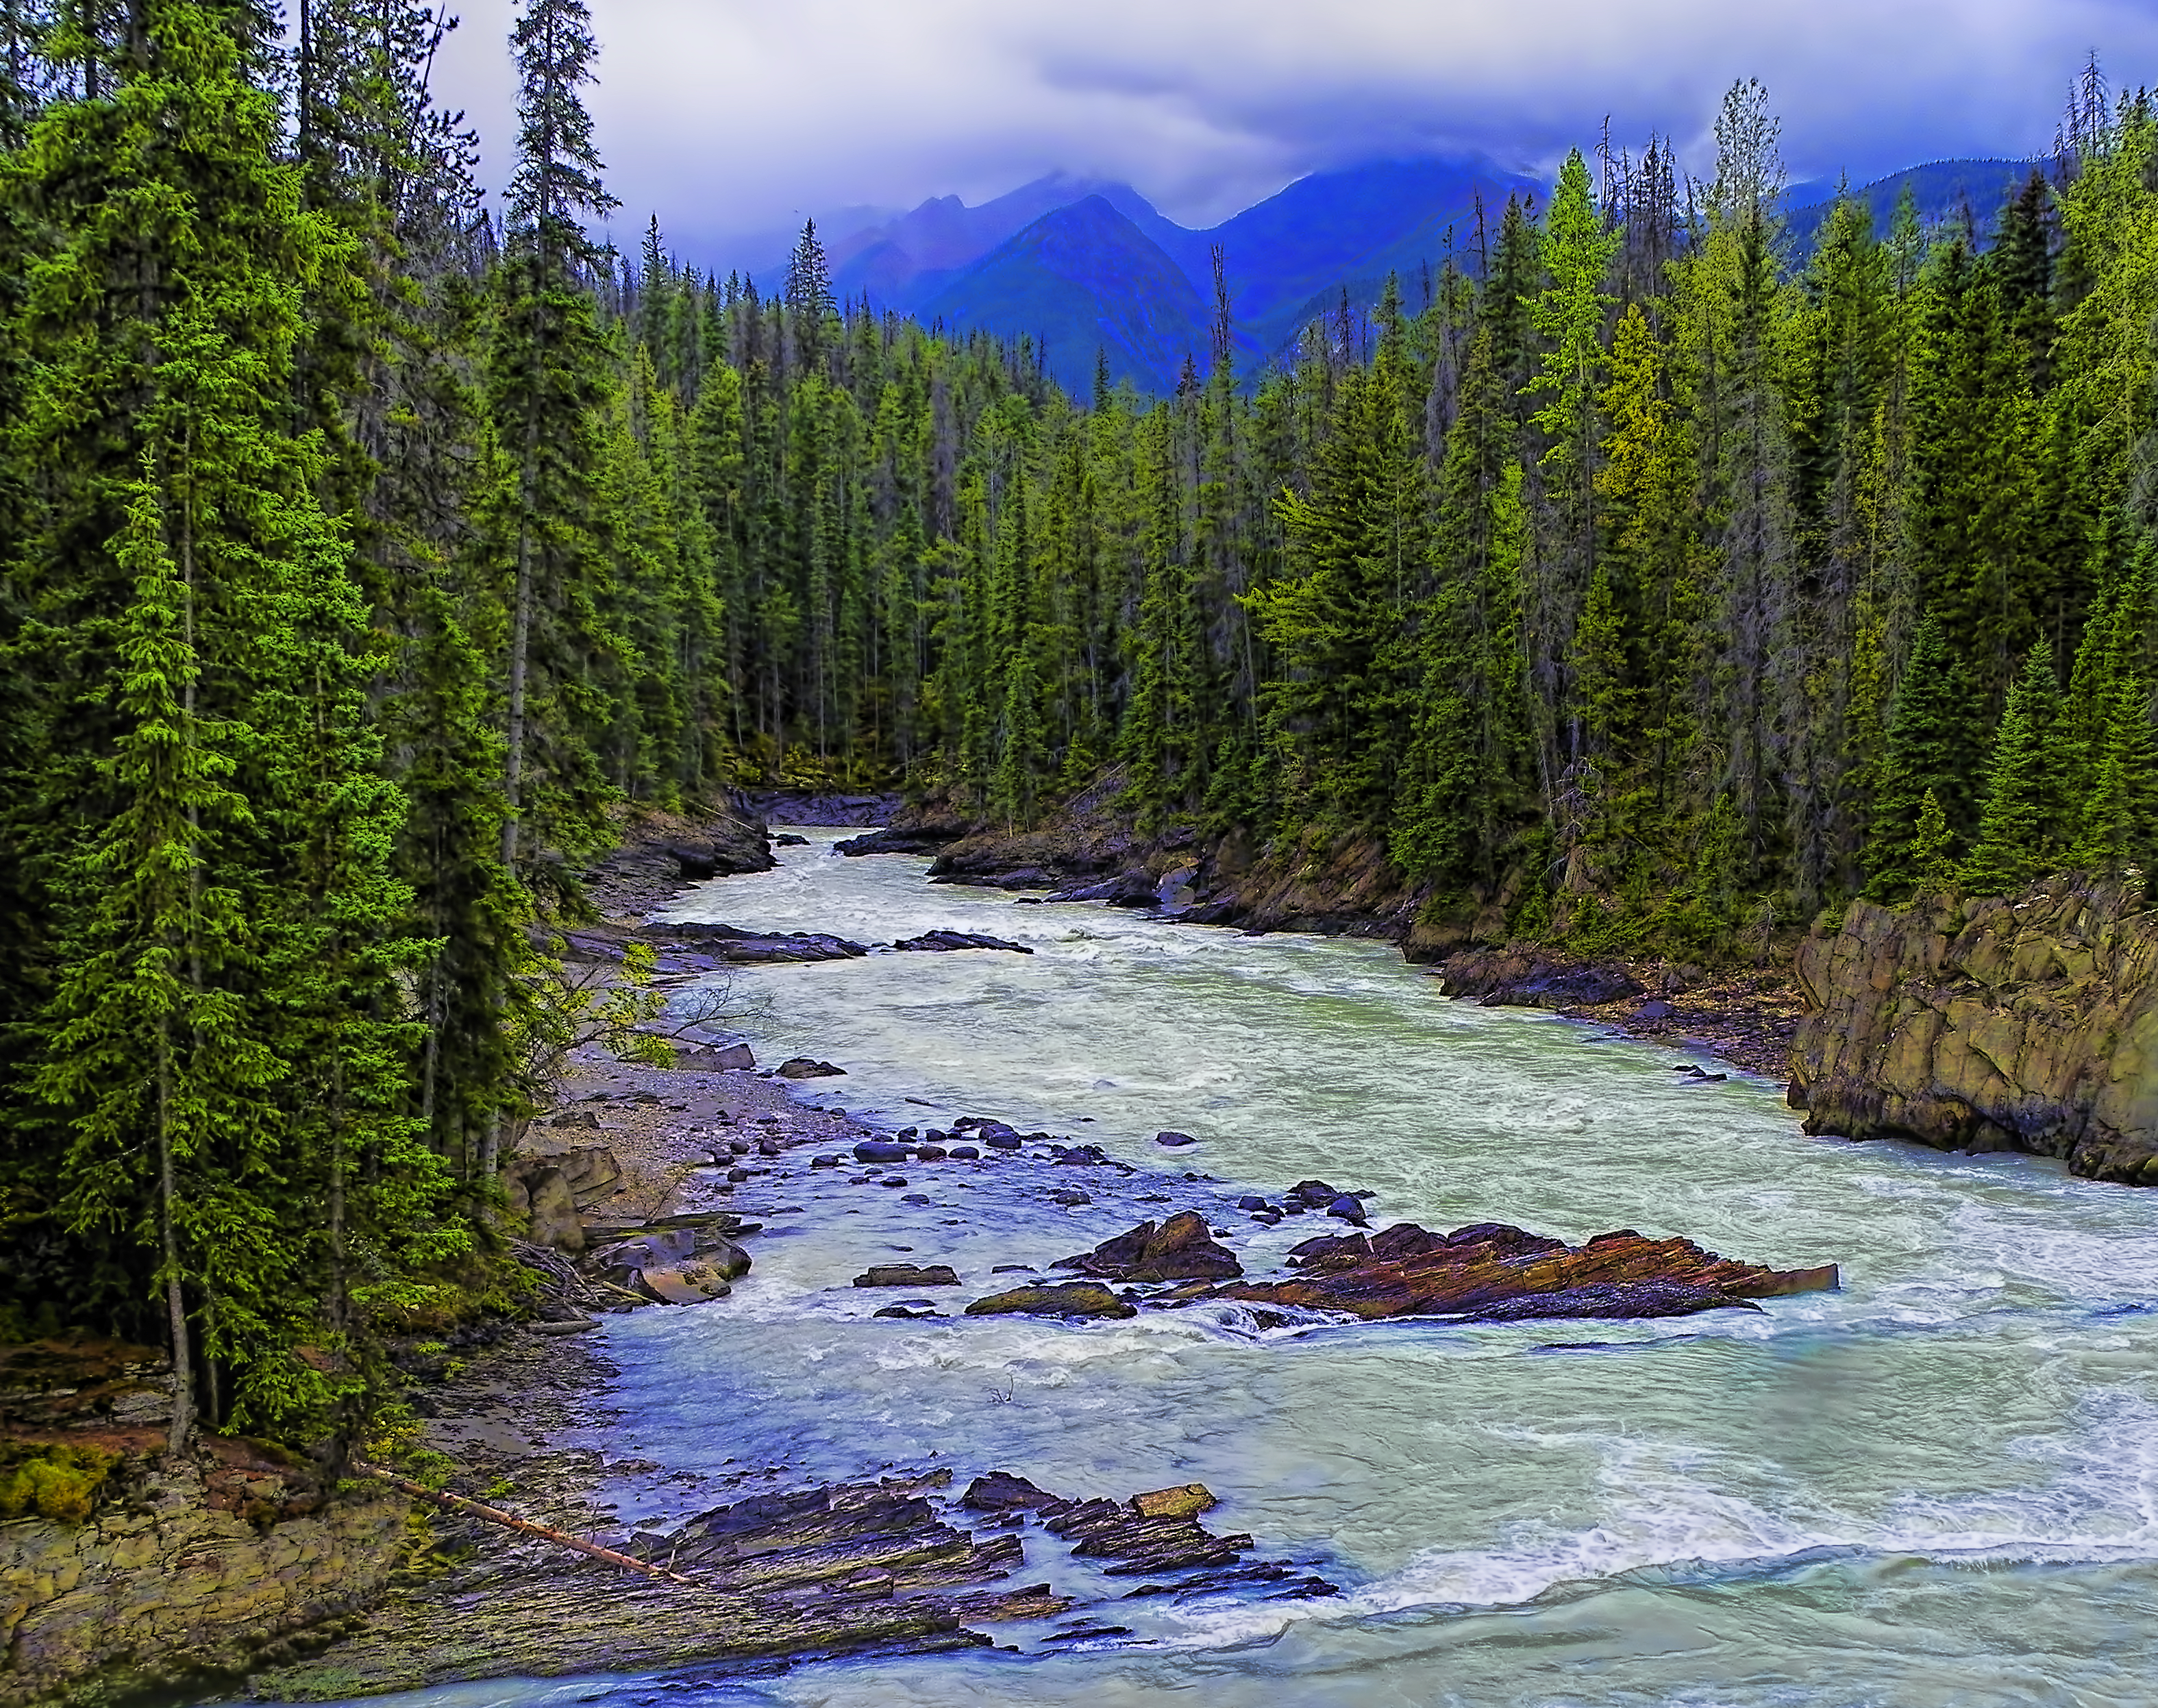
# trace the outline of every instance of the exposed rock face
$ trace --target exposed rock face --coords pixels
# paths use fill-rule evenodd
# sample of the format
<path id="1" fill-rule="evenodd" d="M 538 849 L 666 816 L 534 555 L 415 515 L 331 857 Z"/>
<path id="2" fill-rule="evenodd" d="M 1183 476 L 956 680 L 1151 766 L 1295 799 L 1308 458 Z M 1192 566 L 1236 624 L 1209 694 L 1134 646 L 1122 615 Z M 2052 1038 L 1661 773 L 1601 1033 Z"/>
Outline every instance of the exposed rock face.
<path id="1" fill-rule="evenodd" d="M 606 913 L 634 915 L 662 904 L 685 881 L 769 869 L 776 864 L 768 849 L 767 827 L 739 798 L 731 797 L 684 815 L 637 808 L 624 811 L 619 846 L 586 873 L 592 900 Z"/>
<path id="2" fill-rule="evenodd" d="M 1295 1279 L 1275 1282 L 1237 1282 L 1212 1289 L 1209 1297 L 1350 1313 L 1368 1319 L 1407 1315 L 1461 1314 L 1504 1321 L 1522 1316 L 1649 1317 L 1742 1305 L 1749 1300 L 1835 1288 L 1839 1283 L 1835 1265 L 1781 1272 L 1719 1256 L 1682 1239 L 1649 1240 L 1629 1229 L 1598 1236 L 1577 1248 L 1502 1224 L 1479 1224 L 1441 1235 L 1405 1222 L 1375 1236 L 1319 1236 L 1291 1250 L 1302 1272 Z"/>
<path id="3" fill-rule="evenodd" d="M 1789 1102 L 1808 1111 L 1807 1132 L 1857 1138 L 1905 1138 L 1945 1149 L 2021 1152 L 2065 1159 L 2073 1174 L 2107 1181 L 2158 1185 L 2158 919 L 2121 885 L 2055 878 L 2017 897 L 1894 911 L 1854 903 L 1837 934 L 1811 937 L 1800 950 L 1797 971 L 1809 1006 L 1794 1046 Z"/>
<path id="4" fill-rule="evenodd" d="M 1103 1279 L 1149 1282 L 1192 1279 L 1226 1279 L 1242 1275 L 1242 1268 L 1232 1251 L 1212 1241 L 1206 1221 L 1195 1212 L 1185 1211 L 1172 1216 L 1158 1228 L 1151 1220 L 1106 1241 L 1090 1252 L 1061 1261 L 1056 1267 Z"/>
<path id="5" fill-rule="evenodd" d="M 79 1527 L 27 1518 L 0 1527 L 0 1701 L 7 1708 L 68 1693 L 115 1696 L 172 1688 L 204 1674 L 235 1672 L 279 1654 L 280 1638 L 367 1604 L 387 1579 L 401 1554 L 409 1503 L 383 1490 L 325 1503 L 302 1514 L 259 1520 L 256 1501 L 234 1510 L 218 1487 L 235 1480 L 232 1468 L 219 1466 L 206 1482 L 200 1466 L 145 1477 L 130 1489 L 129 1501 L 100 1510 Z M 253 1473 L 246 1478 L 256 1494 L 275 1478 Z"/>

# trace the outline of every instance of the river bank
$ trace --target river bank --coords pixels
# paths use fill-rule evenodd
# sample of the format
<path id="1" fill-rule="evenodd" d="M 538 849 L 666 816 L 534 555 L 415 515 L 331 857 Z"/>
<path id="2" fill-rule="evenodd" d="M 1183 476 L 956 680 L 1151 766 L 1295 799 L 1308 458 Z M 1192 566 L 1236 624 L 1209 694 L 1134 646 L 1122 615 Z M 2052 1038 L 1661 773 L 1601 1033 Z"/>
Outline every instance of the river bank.
<path id="1" fill-rule="evenodd" d="M 1759 967 L 1714 969 L 1660 958 L 1577 955 L 1560 942 L 1508 942 L 1505 922 L 1515 897 L 1495 894 L 1470 918 L 1433 916 L 1429 895 L 1405 880 L 1372 836 L 1308 837 L 1293 847 L 1259 848 L 1242 829 L 1211 835 L 1195 824 L 1169 823 L 1143 832 L 1118 803 L 1122 777 L 1113 771 L 1059 808 L 1042 826 L 1014 832 L 935 800 L 907 804 L 882 828 L 839 844 L 853 855 L 891 853 L 929 856 L 932 882 L 1012 891 L 1046 891 L 1050 900 L 1084 900 L 1154 911 L 1184 922 L 1257 933 L 1291 932 L 1375 939 L 1397 945 L 1407 962 L 1427 968 L 1448 993 L 1493 1006 L 1541 1009 L 1639 1038 L 1711 1054 L 1748 1072 L 1784 1081 L 1805 998 L 1785 955 Z"/>

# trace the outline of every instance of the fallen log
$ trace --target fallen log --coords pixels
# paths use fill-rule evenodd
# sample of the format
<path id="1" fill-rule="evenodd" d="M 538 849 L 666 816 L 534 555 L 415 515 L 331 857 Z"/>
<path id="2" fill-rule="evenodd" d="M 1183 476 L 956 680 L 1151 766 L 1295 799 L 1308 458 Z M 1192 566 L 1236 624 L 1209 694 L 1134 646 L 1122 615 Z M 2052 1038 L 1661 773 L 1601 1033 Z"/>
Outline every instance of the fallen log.
<path id="1" fill-rule="evenodd" d="M 659 1581 L 694 1587 L 694 1581 L 655 1565 L 466 1498 L 436 1490 L 375 1467 L 354 1460 L 348 1466 L 354 1473 L 385 1484 L 413 1497 L 514 1530 Z"/>

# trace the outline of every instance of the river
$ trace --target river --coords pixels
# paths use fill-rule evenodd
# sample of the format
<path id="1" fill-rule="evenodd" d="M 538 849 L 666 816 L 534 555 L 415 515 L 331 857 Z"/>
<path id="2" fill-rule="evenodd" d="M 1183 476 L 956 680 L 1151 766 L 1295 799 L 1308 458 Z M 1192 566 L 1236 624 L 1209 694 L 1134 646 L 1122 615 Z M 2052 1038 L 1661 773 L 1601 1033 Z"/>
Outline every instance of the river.
<path id="1" fill-rule="evenodd" d="M 1372 1324 L 1259 1331 L 1234 1310 L 1149 1313 L 1124 1323 L 877 1321 L 846 1281 L 860 1261 L 953 1262 L 973 1284 L 999 1260 L 1045 1263 L 1128 1225 L 1127 1202 L 1051 1208 L 1041 1167 L 921 1180 L 924 1205 L 822 1176 L 817 1214 L 757 1243 L 755 1274 L 725 1302 L 609 1320 L 627 1420 L 609 1446 L 683 1471 L 842 1477 L 922 1463 L 1013 1470 L 1060 1493 L 1094 1496 L 1202 1480 L 1224 1503 L 1206 1521 L 1332 1578 L 1340 1597 L 1289 1602 L 1233 1597 L 1114 1614 L 1133 1633 L 1080 1651 L 833 1663 L 688 1693 L 717 1705 L 1356 1705 L 2148 1704 L 2158 1696 L 2158 1193 L 2079 1183 L 2052 1163 L 1807 1138 L 1772 1084 L 1695 1081 L 1673 1071 L 1691 1056 L 1543 1015 L 1453 1004 L 1386 945 L 1181 926 L 1095 905 L 1021 905 L 1007 894 L 927 885 L 918 859 L 834 858 L 818 830 L 774 872 L 701 885 L 669 915 L 885 942 L 940 925 L 1022 940 L 1035 953 L 915 954 L 755 969 L 736 981 L 760 1058 L 813 1052 L 849 1073 L 808 1086 L 813 1100 L 926 1125 L 970 1112 L 1085 1138 L 1150 1170 L 1205 1172 L 1230 1196 L 1312 1177 L 1373 1191 L 1372 1225 L 1505 1220 L 1572 1240 L 1624 1226 L 1778 1267 L 1840 1262 L 1842 1291 L 1659 1324 Z M 658 1700 L 651 1680 L 467 1685 L 426 1699 L 463 1705 Z M 1269 1230 L 1237 1220 L 1235 1246 L 1253 1273 L 1316 1229 L 1309 1217 Z M 1172 1160 L 1151 1138 L 1166 1127 L 1200 1139 Z M 1029 1581 L 1067 1571 L 1031 1540 Z"/>

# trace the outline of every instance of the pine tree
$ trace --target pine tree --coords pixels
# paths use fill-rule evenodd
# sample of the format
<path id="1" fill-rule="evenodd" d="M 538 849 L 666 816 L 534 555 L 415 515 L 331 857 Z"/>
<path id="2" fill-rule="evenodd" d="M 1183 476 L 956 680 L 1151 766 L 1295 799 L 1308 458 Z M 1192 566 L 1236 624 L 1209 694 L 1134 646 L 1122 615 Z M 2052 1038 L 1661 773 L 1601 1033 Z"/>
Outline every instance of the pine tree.
<path id="1" fill-rule="evenodd" d="M 1887 746 L 1874 794 L 1866 863 L 1868 877 L 1866 894 L 1877 901 L 1901 899 L 1918 881 L 1913 845 L 1923 804 L 1929 797 L 1942 809 L 1951 828 L 1969 821 L 1964 735 L 1967 690 L 1947 656 L 1939 626 L 1929 619 L 1922 622 L 1913 635 L 1887 730 Z"/>
<path id="2" fill-rule="evenodd" d="M 2064 850 L 2065 813 L 2059 691 L 2050 654 L 2040 645 L 2028 653 L 1998 728 L 1986 775 L 1985 802 L 1975 839 L 1960 874 L 1964 884 L 1974 895 L 1995 895 L 2012 893 L 2049 869 Z"/>
<path id="3" fill-rule="evenodd" d="M 602 187 L 590 116 L 578 91 L 592 79 L 596 48 L 585 0 L 527 0 L 510 37 L 519 73 L 518 166 L 509 186 L 508 250 L 497 281 L 496 330 L 488 360 L 489 402 L 508 467 L 501 491 L 497 532 L 508 544 L 514 580 L 509 606 L 503 862 L 518 867 L 522 829 L 531 820 L 541 842 L 576 849 L 596 839 L 600 788 L 581 710 L 589 710 L 589 685 L 580 680 L 570 633 L 591 631 L 596 616 L 588 576 L 596 557 L 598 416 L 607 387 L 607 353 L 591 296 L 578 271 L 597 256 L 580 217 L 602 217 L 617 204 Z"/>

